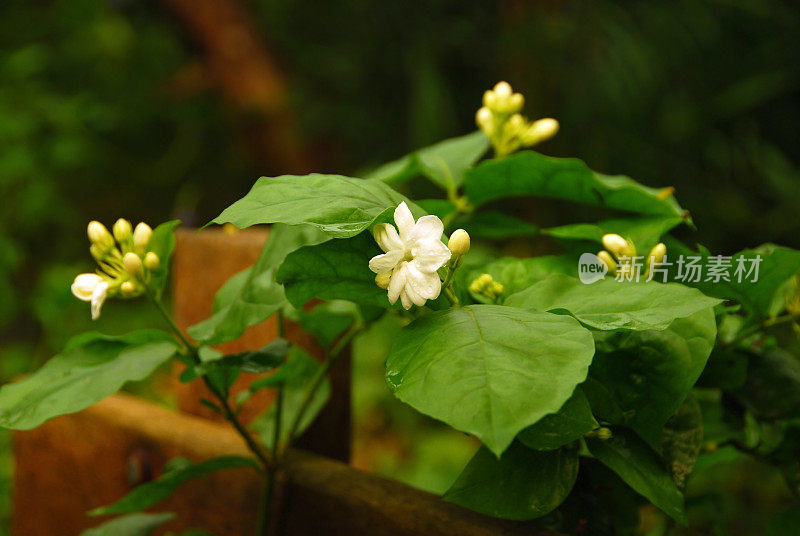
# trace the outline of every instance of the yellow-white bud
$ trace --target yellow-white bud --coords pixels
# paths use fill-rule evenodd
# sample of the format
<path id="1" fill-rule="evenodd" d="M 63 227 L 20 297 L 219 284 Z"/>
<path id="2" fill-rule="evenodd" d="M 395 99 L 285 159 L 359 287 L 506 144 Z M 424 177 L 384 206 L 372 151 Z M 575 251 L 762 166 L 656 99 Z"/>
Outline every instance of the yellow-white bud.
<path id="1" fill-rule="evenodd" d="M 667 250 L 665 244 L 660 243 L 653 247 L 648 256 L 648 262 L 651 266 L 654 264 L 662 262 L 666 254 Z"/>
<path id="2" fill-rule="evenodd" d="M 130 296 L 136 292 L 136 285 L 131 281 L 126 281 L 121 284 L 120 289 L 123 295 Z"/>
<path id="3" fill-rule="evenodd" d="M 448 247 L 452 254 L 453 258 L 462 257 L 470 250 L 470 238 L 468 233 L 463 229 L 456 229 L 451 235 L 448 242 Z"/>
<path id="4" fill-rule="evenodd" d="M 391 272 L 384 273 L 375 275 L 375 282 L 377 286 L 384 290 L 388 289 L 391 277 Z"/>
<path id="5" fill-rule="evenodd" d="M 125 219 L 121 218 L 117 220 L 112 228 L 113 236 L 120 244 L 130 239 L 132 232 L 132 227 L 130 222 Z"/>
<path id="6" fill-rule="evenodd" d="M 136 227 L 133 233 L 133 239 L 134 247 L 139 251 L 143 253 L 147 246 L 152 235 L 152 229 L 145 223 L 141 222 Z"/>
<path id="7" fill-rule="evenodd" d="M 514 135 L 518 135 L 525 130 L 526 126 L 526 122 L 524 117 L 518 113 L 514 113 L 508 120 L 505 127 L 506 131 Z"/>
<path id="8" fill-rule="evenodd" d="M 103 224 L 97 221 L 91 221 L 87 227 L 87 236 L 92 244 L 97 244 L 99 248 L 105 252 L 106 251 L 114 246 L 114 240 L 111 234 Z"/>
<path id="9" fill-rule="evenodd" d="M 527 146 L 536 144 L 551 138 L 559 131 L 559 124 L 557 120 L 550 118 L 545 118 L 533 122 L 521 136 L 522 143 Z"/>
<path id="10" fill-rule="evenodd" d="M 607 234 L 602 237 L 603 246 L 614 255 L 618 259 L 622 257 L 631 257 L 635 256 L 636 250 L 632 243 L 621 236 L 617 234 Z"/>
<path id="11" fill-rule="evenodd" d="M 123 265 L 126 271 L 127 272 L 132 275 L 135 275 L 141 272 L 142 268 L 142 260 L 135 252 L 129 252 L 124 255 L 123 260 Z"/>
<path id="12" fill-rule="evenodd" d="M 486 107 L 481 107 L 476 113 L 476 123 L 480 129 L 487 133 L 487 134 L 493 132 L 495 126 L 492 112 Z"/>
<path id="13" fill-rule="evenodd" d="M 160 260 L 157 254 L 153 252 L 148 252 L 145 256 L 144 260 L 144 264 L 147 269 L 152 271 L 157 269 L 160 264 Z"/>
<path id="14" fill-rule="evenodd" d="M 494 91 L 488 90 L 484 92 L 482 103 L 483 101 L 483 106 L 491 110 L 495 109 L 497 101 L 497 97 Z"/>
<path id="15" fill-rule="evenodd" d="M 496 84 L 493 89 L 494 92 L 499 99 L 505 99 L 509 98 L 513 94 L 513 90 L 511 86 L 506 81 L 501 81 Z"/>
<path id="16" fill-rule="evenodd" d="M 598 251 L 597 256 L 608 268 L 609 273 L 614 274 L 616 270 L 617 266 L 616 262 L 614 260 L 611 255 L 608 251 L 603 250 L 599 252 Z"/>

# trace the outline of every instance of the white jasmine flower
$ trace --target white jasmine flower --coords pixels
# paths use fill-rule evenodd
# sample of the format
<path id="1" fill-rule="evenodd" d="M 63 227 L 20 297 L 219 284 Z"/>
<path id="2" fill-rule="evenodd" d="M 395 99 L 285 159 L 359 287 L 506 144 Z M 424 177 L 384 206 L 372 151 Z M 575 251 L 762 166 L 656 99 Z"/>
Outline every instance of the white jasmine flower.
<path id="1" fill-rule="evenodd" d="M 93 321 L 99 318 L 102 306 L 106 298 L 109 285 L 99 275 L 91 273 L 85 273 L 77 276 L 71 287 L 72 292 L 74 296 L 83 301 L 91 302 L 91 312 Z"/>
<path id="2" fill-rule="evenodd" d="M 441 291 L 441 282 L 437 270 L 450 260 L 451 252 L 441 240 L 443 229 L 442 221 L 435 215 L 422 216 L 415 224 L 413 216 L 405 202 L 401 202 L 393 213 L 397 229 L 390 224 L 377 224 L 372 231 L 378 244 L 385 253 L 372 258 L 369 263 L 369 268 L 378 275 L 383 274 L 383 280 L 388 274 L 389 280 L 387 289 L 389 301 L 393 304 L 400 298 L 403 307 L 408 310 L 413 304 L 421 306 L 428 300 L 436 299 Z"/>

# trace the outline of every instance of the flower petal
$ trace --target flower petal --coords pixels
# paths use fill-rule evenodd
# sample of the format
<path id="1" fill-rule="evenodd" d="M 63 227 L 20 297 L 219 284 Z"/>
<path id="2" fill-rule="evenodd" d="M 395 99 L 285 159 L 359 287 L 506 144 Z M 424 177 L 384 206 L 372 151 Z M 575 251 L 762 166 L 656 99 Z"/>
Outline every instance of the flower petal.
<path id="1" fill-rule="evenodd" d="M 404 242 L 407 240 L 414 228 L 415 224 L 413 215 L 405 202 L 401 202 L 396 209 L 394 213 L 394 217 L 399 233 L 400 239 Z"/>
<path id="2" fill-rule="evenodd" d="M 71 287 L 71 291 L 75 297 L 83 301 L 90 301 L 93 293 L 97 286 L 103 279 L 98 275 L 93 273 L 85 273 L 77 276 L 74 281 Z"/>
<path id="3" fill-rule="evenodd" d="M 426 298 L 422 297 L 416 292 L 412 286 L 407 283 L 405 287 L 404 286 L 404 291 L 401 295 L 401 300 L 403 295 L 407 296 L 411 301 L 414 304 L 418 306 L 425 306 Z"/>
<path id="4" fill-rule="evenodd" d="M 415 267 L 422 272 L 433 273 L 446 263 L 451 258 L 451 252 L 438 238 L 434 240 L 425 240 L 417 242 L 411 251 Z"/>
<path id="5" fill-rule="evenodd" d="M 398 234 L 394 226 L 390 224 L 385 223 L 375 225 L 373 229 L 373 235 L 376 241 L 383 251 L 387 252 L 398 249 L 403 250 L 405 247 Z"/>
<path id="6" fill-rule="evenodd" d="M 412 289 L 414 293 L 410 293 L 413 299 L 415 294 L 424 299 L 429 299 L 433 300 L 437 298 L 441 291 L 441 281 L 437 273 L 426 273 L 419 270 L 415 267 L 413 263 L 409 263 L 407 268 L 406 287 Z"/>
<path id="7" fill-rule="evenodd" d="M 396 302 L 406 284 L 407 262 L 404 261 L 395 268 L 392 273 L 388 289 L 388 298 L 391 304 L 397 303 Z"/>
<path id="8" fill-rule="evenodd" d="M 401 302 L 404 309 L 409 310 L 413 304 L 412 300 L 408 294 L 405 289 L 401 292 L 400 296 Z"/>
<path id="9" fill-rule="evenodd" d="M 372 272 L 379 274 L 388 272 L 392 270 L 404 256 L 404 252 L 401 250 L 393 250 L 384 254 L 373 257 L 369 262 L 369 267 Z"/>
<path id="10" fill-rule="evenodd" d="M 433 239 L 441 241 L 443 230 L 443 224 L 439 217 L 434 215 L 428 215 L 420 218 L 415 225 L 408 239 L 412 247 L 415 242 L 429 239 Z"/>
<path id="11" fill-rule="evenodd" d="M 108 283 L 104 281 L 97 285 L 91 297 L 91 314 L 93 320 L 97 320 L 100 315 L 100 311 L 107 297 Z"/>

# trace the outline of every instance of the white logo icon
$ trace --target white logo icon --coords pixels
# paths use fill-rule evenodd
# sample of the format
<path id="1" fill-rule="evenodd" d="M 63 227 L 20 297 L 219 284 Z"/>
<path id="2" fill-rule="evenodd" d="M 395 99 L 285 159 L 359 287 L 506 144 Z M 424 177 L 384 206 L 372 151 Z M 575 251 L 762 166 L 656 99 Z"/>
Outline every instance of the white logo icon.
<path id="1" fill-rule="evenodd" d="M 578 272 L 580 281 L 585 284 L 591 284 L 604 278 L 608 271 L 608 267 L 605 263 L 601 261 L 597 255 L 590 253 L 584 253 L 580 256 L 579 261 Z"/>

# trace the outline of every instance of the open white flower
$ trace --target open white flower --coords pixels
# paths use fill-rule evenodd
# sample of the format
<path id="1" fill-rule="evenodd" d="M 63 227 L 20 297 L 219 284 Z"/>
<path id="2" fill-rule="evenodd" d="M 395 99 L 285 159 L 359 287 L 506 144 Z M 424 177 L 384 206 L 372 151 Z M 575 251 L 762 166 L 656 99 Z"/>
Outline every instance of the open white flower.
<path id="1" fill-rule="evenodd" d="M 107 296 L 109 284 L 96 274 L 90 273 L 85 273 L 77 276 L 72 284 L 71 289 L 74 296 L 83 301 L 91 302 L 91 312 L 93 321 L 99 318 L 102 306 Z"/>
<path id="2" fill-rule="evenodd" d="M 421 306 L 428 300 L 436 299 L 441 291 L 441 282 L 437 270 L 450 259 L 451 252 L 441 240 L 443 229 L 442 221 L 435 215 L 422 216 L 415 224 L 413 216 L 405 202 L 401 202 L 393 213 L 397 229 L 390 224 L 376 224 L 372 231 L 378 244 L 385 253 L 372 258 L 369 263 L 369 269 L 378 274 L 390 274 L 388 289 L 388 299 L 393 305 L 399 297 L 403 306 L 407 311 L 414 304 Z"/>

